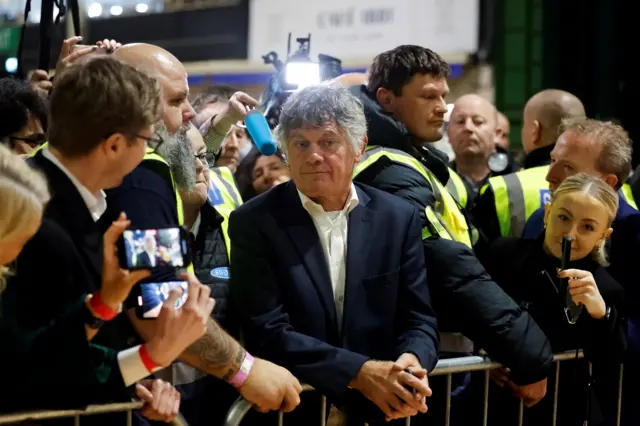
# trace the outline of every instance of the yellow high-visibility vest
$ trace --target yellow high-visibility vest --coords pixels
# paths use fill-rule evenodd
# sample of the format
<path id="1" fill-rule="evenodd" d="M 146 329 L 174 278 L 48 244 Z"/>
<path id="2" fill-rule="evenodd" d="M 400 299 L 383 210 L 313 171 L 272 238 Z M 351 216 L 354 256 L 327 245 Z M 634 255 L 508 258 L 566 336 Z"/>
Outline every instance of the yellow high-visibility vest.
<path id="1" fill-rule="evenodd" d="M 425 185 L 429 185 L 436 200 L 435 209 L 428 205 L 425 209 L 425 215 L 427 219 L 427 224 L 422 233 L 423 239 L 433 236 L 458 241 L 471 248 L 471 238 L 465 216 L 460 210 L 456 201 L 438 179 L 422 163 L 412 156 L 400 150 L 385 147 L 369 146 L 361 162 L 357 164 L 354 170 L 354 178 L 364 170 L 385 156 L 390 160 L 407 166 L 415 170 L 425 178 Z"/>
<path id="2" fill-rule="evenodd" d="M 223 221 L 221 227 L 225 243 L 228 257 L 230 261 L 231 245 L 228 230 L 230 213 L 237 208 L 242 205 L 242 199 L 236 185 L 233 174 L 229 168 L 225 167 L 214 167 L 209 170 L 209 177 L 210 177 L 208 201 L 222 217 Z"/>

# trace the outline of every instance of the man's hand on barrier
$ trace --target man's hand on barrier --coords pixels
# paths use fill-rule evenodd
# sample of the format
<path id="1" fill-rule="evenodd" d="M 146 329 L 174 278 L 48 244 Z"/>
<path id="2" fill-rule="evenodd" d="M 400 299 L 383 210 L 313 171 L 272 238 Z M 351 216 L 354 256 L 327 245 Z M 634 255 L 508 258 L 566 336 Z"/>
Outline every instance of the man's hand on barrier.
<path id="1" fill-rule="evenodd" d="M 300 404 L 300 397 L 299 395 L 302 391 L 302 387 L 296 377 L 284 368 L 274 364 L 268 361 L 256 358 L 250 373 L 245 382 L 238 390 L 245 399 L 253 404 L 255 409 L 264 413 L 271 411 L 291 412 Z"/>
<path id="2" fill-rule="evenodd" d="M 402 379 L 405 386 L 409 386 L 413 388 L 415 392 L 415 399 L 410 403 L 419 411 L 425 413 L 428 409 L 426 402 L 426 398 L 432 396 L 432 391 L 429 385 L 428 378 L 428 372 L 421 366 L 418 358 L 413 353 L 405 353 L 400 356 L 396 362 L 398 364 L 403 367 L 404 370 L 410 370 L 412 374 L 401 375 L 400 378 Z M 420 388 L 412 387 L 411 382 L 407 382 L 407 378 L 412 376 L 416 378 L 423 384 Z M 412 404 L 415 402 L 419 403 L 419 405 Z"/>
<path id="3" fill-rule="evenodd" d="M 423 402 L 422 394 L 430 393 L 430 389 L 419 378 L 405 372 L 403 366 L 397 363 L 388 361 L 366 361 L 349 386 L 358 390 L 366 397 L 377 405 L 385 415 L 387 421 L 404 418 L 414 415 L 419 411 L 426 412 L 426 406 Z M 420 400 L 413 396 L 412 392 L 406 389 L 404 385 L 412 387 L 418 392 Z"/>
<path id="4" fill-rule="evenodd" d="M 146 345 L 149 354 L 153 361 L 162 366 L 168 366 L 190 345 L 205 334 L 209 318 L 215 304 L 215 300 L 210 297 L 210 287 L 201 284 L 193 274 L 186 273 L 181 275 L 182 280 L 188 281 L 188 298 L 181 308 L 176 308 L 176 303 L 182 292 L 181 288 L 173 289 L 163 305 L 158 318 L 156 333 Z"/>
<path id="5" fill-rule="evenodd" d="M 179 412 L 180 402 L 180 394 L 171 384 L 161 380 L 155 379 L 148 379 L 140 381 L 136 385 L 136 394 L 138 398 L 145 403 L 140 412 L 145 418 L 154 421 L 170 422 L 175 419 Z"/>
<path id="6" fill-rule="evenodd" d="M 531 407 L 537 404 L 541 400 L 545 397 L 547 390 L 547 380 L 546 378 L 538 382 L 527 385 L 519 386 L 511 381 L 506 382 L 516 396 L 522 399 L 525 406 L 527 407 Z"/>

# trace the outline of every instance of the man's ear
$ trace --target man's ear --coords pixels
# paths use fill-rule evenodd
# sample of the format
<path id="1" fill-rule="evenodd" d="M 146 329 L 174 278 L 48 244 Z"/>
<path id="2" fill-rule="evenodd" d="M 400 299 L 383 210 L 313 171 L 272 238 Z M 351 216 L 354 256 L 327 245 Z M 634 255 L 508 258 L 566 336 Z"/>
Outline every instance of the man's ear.
<path id="1" fill-rule="evenodd" d="M 395 96 L 390 90 L 380 87 L 376 92 L 376 99 L 378 104 L 381 105 L 385 112 L 392 112 Z"/>
<path id="2" fill-rule="evenodd" d="M 613 174 L 605 174 L 607 175 L 603 175 L 602 178 L 608 185 L 615 189 L 618 184 L 619 181 L 617 176 Z"/>
<path id="3" fill-rule="evenodd" d="M 542 128 L 540 122 L 537 120 L 533 120 L 531 128 L 531 141 L 533 141 L 534 146 L 538 146 L 541 138 L 542 132 Z"/>
<path id="4" fill-rule="evenodd" d="M 362 146 L 360 151 L 356 154 L 356 163 L 360 162 L 364 156 L 368 143 L 368 137 L 369 136 L 365 135 L 362 142 Z"/>
<path id="5" fill-rule="evenodd" d="M 125 148 L 128 143 L 127 138 L 123 134 L 119 133 L 114 133 L 107 138 L 102 141 L 101 146 L 105 155 L 109 157 L 117 155 Z"/>

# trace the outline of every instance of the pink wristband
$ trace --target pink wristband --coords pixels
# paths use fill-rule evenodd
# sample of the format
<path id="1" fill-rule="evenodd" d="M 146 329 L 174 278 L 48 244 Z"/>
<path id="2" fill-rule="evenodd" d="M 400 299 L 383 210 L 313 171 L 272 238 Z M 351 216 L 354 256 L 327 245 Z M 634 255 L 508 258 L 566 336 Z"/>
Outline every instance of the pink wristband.
<path id="1" fill-rule="evenodd" d="M 254 359 L 251 354 L 247 352 L 240 368 L 229 382 L 233 386 L 236 388 L 240 388 L 246 381 L 250 373 L 254 363 Z"/>

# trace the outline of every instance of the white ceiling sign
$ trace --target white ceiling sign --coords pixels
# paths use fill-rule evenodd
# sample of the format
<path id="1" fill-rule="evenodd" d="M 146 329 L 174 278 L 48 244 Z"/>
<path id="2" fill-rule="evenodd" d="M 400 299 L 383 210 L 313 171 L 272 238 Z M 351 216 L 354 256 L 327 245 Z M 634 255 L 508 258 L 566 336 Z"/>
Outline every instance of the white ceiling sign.
<path id="1" fill-rule="evenodd" d="M 249 59 L 259 61 L 262 55 L 274 50 L 283 58 L 285 54 L 288 34 L 292 32 L 292 39 L 306 36 L 311 32 L 311 53 L 314 57 L 321 53 L 347 60 L 354 58 L 372 58 L 377 54 L 403 44 L 414 44 L 427 47 L 441 54 L 468 54 L 476 51 L 478 42 L 479 0 L 251 0 L 250 6 Z M 292 43 L 292 51 L 297 50 L 297 44 Z"/>

